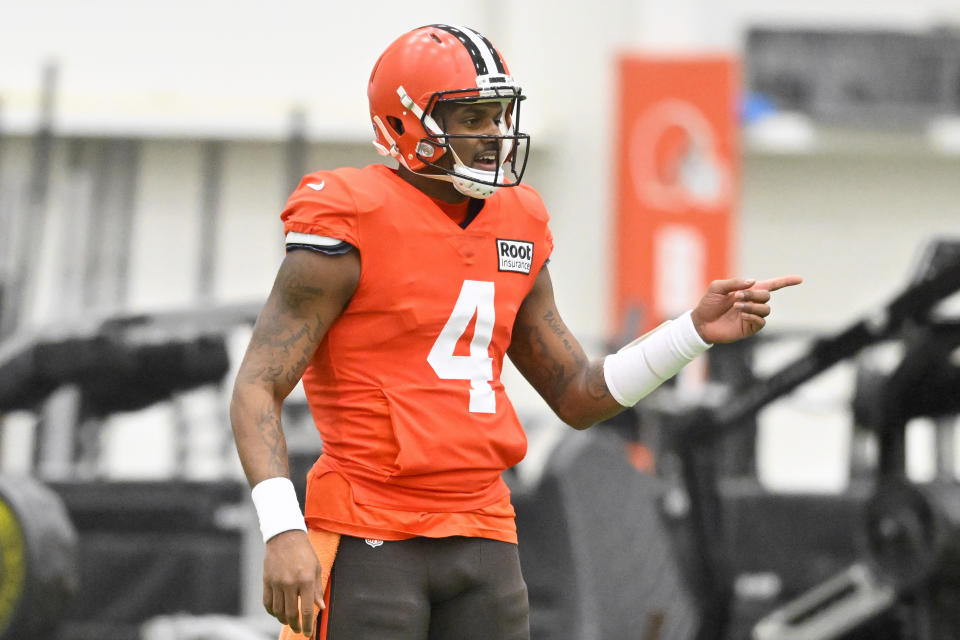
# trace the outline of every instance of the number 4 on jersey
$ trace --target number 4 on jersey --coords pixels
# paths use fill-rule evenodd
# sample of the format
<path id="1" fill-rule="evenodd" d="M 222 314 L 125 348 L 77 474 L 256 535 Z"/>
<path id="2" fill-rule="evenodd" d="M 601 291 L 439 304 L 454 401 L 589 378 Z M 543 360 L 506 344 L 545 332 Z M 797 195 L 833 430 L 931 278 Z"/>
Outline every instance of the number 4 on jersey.
<path id="1" fill-rule="evenodd" d="M 490 383 L 493 379 L 493 361 L 488 352 L 495 323 L 494 282 L 465 280 L 451 314 L 429 353 L 427 360 L 440 379 L 470 380 L 470 392 L 469 411 L 479 413 L 496 413 L 495 394 Z M 454 355 L 456 345 L 465 332 L 473 316 L 476 315 L 475 329 L 470 343 L 469 356 Z"/>

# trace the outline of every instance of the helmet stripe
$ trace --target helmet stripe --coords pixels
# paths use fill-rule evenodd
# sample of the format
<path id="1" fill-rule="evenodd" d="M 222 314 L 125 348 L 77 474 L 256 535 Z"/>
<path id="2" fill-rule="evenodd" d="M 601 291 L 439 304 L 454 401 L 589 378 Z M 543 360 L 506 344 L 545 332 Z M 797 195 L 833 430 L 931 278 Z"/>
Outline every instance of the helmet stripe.
<path id="1" fill-rule="evenodd" d="M 494 73 L 494 69 L 500 73 L 505 73 L 503 62 L 490 42 L 484 37 L 473 30 L 466 27 L 442 24 L 428 25 L 446 31 L 461 41 L 472 58 L 478 76 Z"/>
<path id="2" fill-rule="evenodd" d="M 505 67 L 499 54 L 489 40 L 484 36 L 478 32 L 474 32 L 487 47 L 492 57 L 498 73 L 502 74 L 506 73 Z"/>

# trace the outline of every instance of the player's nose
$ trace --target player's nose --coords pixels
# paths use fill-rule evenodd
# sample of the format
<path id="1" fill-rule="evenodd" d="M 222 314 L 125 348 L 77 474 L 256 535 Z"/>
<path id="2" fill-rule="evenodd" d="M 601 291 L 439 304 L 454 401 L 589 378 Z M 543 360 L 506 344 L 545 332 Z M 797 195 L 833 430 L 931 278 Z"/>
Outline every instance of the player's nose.
<path id="1" fill-rule="evenodd" d="M 499 126 L 497 119 L 491 117 L 484 120 L 483 134 L 487 135 L 499 135 L 500 131 Z"/>

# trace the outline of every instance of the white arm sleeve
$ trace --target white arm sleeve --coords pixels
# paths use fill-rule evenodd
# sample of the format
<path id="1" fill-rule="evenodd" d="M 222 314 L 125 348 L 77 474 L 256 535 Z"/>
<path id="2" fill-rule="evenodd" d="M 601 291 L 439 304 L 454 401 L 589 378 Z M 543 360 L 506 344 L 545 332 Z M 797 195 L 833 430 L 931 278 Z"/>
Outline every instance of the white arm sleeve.
<path id="1" fill-rule="evenodd" d="M 691 312 L 687 311 L 675 320 L 664 323 L 656 329 L 622 348 L 617 352 L 606 357 L 603 364 L 605 381 L 612 396 L 623 406 L 631 407 L 677 373 L 687 364 L 711 346 L 702 340 L 692 322 Z"/>

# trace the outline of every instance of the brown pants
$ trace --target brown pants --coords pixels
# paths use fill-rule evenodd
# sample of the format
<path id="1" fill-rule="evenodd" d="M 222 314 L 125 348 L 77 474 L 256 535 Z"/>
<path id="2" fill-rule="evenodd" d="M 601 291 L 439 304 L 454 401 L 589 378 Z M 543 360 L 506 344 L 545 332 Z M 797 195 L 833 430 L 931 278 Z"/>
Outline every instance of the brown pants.
<path id="1" fill-rule="evenodd" d="M 332 572 L 325 591 L 326 609 L 320 612 L 316 640 L 529 640 L 529 628 L 527 590 L 521 574 L 516 545 L 488 539 L 459 537 L 434 539 L 416 538 L 400 541 L 370 541 L 344 536 L 340 540 Z M 280 640 L 303 638 L 285 628 Z"/>

